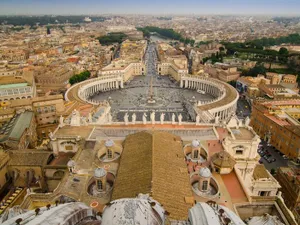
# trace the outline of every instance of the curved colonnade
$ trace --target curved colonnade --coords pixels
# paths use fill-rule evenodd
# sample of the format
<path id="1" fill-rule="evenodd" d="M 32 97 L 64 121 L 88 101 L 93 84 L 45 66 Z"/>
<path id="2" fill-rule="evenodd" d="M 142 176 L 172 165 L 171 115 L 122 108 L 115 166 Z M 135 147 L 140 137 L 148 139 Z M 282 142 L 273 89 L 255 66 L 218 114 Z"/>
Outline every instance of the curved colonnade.
<path id="1" fill-rule="evenodd" d="M 213 100 L 207 101 L 199 101 L 193 105 L 193 109 L 195 110 L 195 114 L 198 115 L 198 123 L 218 123 L 221 121 L 227 121 L 235 114 L 237 101 L 239 96 L 236 90 L 230 85 L 217 79 L 209 78 L 198 76 L 185 75 L 181 77 L 180 83 L 180 87 L 183 88 L 199 90 L 203 91 L 204 94 L 209 94 L 215 97 Z M 112 75 L 103 76 L 96 78 L 84 81 L 78 84 L 77 96 L 83 101 L 94 105 L 98 105 L 102 102 L 90 100 L 90 97 L 98 93 L 116 89 L 123 88 L 123 79 L 122 75 L 116 74 Z M 66 98 L 68 101 L 67 94 L 66 94 Z"/>
<path id="2" fill-rule="evenodd" d="M 123 79 L 122 75 L 108 75 L 106 76 L 102 76 L 97 78 L 91 79 L 81 85 L 80 86 L 78 90 L 78 97 L 82 100 L 89 103 L 94 105 L 98 105 L 100 102 L 96 101 L 91 101 L 89 98 L 97 93 L 102 92 L 123 88 Z"/>
<path id="3" fill-rule="evenodd" d="M 197 76 L 186 75 L 181 77 L 180 86 L 184 88 L 199 90 L 203 91 L 206 93 L 210 94 L 216 98 L 212 99 L 214 100 L 202 102 L 200 101 L 194 105 L 194 109 L 201 120 L 198 122 L 207 123 L 223 121 L 226 121 L 230 119 L 232 115 L 234 115 L 236 111 L 237 103 L 239 96 L 236 90 L 230 85 L 226 83 L 216 79 Z"/>

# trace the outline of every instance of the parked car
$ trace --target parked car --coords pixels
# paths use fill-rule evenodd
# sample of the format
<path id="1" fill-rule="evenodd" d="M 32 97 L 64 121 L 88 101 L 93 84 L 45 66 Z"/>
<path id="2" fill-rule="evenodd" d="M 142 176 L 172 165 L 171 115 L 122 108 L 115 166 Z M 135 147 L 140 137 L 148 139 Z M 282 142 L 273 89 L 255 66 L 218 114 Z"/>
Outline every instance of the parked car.
<path id="1" fill-rule="evenodd" d="M 285 155 L 281 156 L 284 158 L 282 159 L 287 159 L 289 158 Z"/>
<path id="2" fill-rule="evenodd" d="M 269 163 L 275 162 L 277 160 L 274 158 L 268 158 L 267 161 Z"/>

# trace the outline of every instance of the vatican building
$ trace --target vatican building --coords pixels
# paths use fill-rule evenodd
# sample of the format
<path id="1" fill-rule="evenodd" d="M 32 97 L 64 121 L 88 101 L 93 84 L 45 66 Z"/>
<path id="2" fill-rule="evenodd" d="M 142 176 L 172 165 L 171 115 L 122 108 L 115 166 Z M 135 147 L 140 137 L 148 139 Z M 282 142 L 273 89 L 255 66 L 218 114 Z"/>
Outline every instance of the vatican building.
<path id="1" fill-rule="evenodd" d="M 8 172 L 19 189 L 15 189 L 15 198 L 22 192 L 23 197 L 18 206 L 6 210 L 0 220 L 3 225 L 23 224 L 34 225 L 42 224 L 47 225 L 66 224 L 71 225 L 135 225 L 247 225 L 280 224 L 296 225 L 294 218 L 286 207 L 282 199 L 279 184 L 271 174 L 259 161 L 257 150 L 261 140 L 250 125 L 250 118 L 240 119 L 236 116 L 237 102 L 240 95 L 230 84 L 217 79 L 208 77 L 205 72 L 197 75 L 189 75 L 187 62 L 182 60 L 181 55 L 171 55 L 172 47 L 164 43 L 157 43 L 144 41 L 123 41 L 120 51 L 120 58 L 98 71 L 95 77 L 73 85 L 65 92 L 65 98 L 73 108 L 68 117 L 60 116 L 57 128 L 50 132 L 47 143 L 35 150 L 15 152 L 11 154 L 1 153 L 1 158 L 10 157 L 7 167 Z"/>

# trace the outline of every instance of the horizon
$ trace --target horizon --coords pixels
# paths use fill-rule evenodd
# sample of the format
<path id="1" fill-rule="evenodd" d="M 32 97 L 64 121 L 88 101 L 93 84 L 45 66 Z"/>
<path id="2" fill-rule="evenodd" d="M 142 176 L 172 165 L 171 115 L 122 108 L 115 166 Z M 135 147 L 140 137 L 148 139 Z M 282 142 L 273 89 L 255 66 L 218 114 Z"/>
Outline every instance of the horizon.
<path id="1" fill-rule="evenodd" d="M 296 0 L 229 0 L 225 1 L 219 0 L 212 0 L 209 2 L 202 0 L 188 0 L 184 1 L 174 0 L 165 0 L 161 1 L 157 0 L 152 0 L 151 2 L 144 0 L 129 0 L 125 1 L 117 0 L 113 2 L 105 2 L 101 0 L 65 0 L 62 2 L 58 0 L 3 0 L 0 4 L 0 16 L 28 16 L 51 15 L 64 15 L 68 16 L 73 15 L 154 15 L 176 15 L 187 16 L 198 15 L 206 16 L 210 15 L 247 16 L 287 16 L 291 17 L 296 16 L 300 16 L 299 7 L 300 9 L 300 1 Z"/>

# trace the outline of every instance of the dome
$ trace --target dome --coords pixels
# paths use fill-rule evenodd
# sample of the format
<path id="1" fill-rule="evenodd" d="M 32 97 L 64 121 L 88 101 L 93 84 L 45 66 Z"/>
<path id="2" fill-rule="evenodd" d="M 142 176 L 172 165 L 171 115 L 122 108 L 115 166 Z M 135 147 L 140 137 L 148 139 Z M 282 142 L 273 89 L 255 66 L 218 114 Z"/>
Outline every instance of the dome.
<path id="1" fill-rule="evenodd" d="M 200 146 L 200 142 L 197 140 L 193 140 L 192 143 L 192 147 L 196 147 L 195 148 Z"/>
<path id="2" fill-rule="evenodd" d="M 208 178 L 212 176 L 211 171 L 206 167 L 202 167 L 199 171 L 199 175 L 203 177 Z"/>
<path id="3" fill-rule="evenodd" d="M 257 225 L 261 224 L 268 225 L 283 225 L 285 224 L 281 222 L 277 217 L 278 216 L 272 216 L 268 214 L 264 214 L 263 216 L 256 216 L 251 218 L 248 223 L 250 225 Z"/>
<path id="4" fill-rule="evenodd" d="M 96 170 L 95 168 L 94 175 L 95 177 L 100 178 L 106 175 L 106 170 L 102 168 L 97 168 Z"/>
<path id="5" fill-rule="evenodd" d="M 110 139 L 106 141 L 105 144 L 106 147 L 112 147 L 114 145 L 114 141 Z"/>
<path id="6" fill-rule="evenodd" d="M 222 216 L 221 216 L 224 221 L 230 221 L 230 224 L 235 225 L 245 225 L 245 223 L 236 214 L 226 207 L 219 205 L 216 207 L 214 207 L 206 203 L 202 202 L 198 202 L 198 203 L 193 206 L 193 207 L 189 209 L 189 219 L 193 225 L 205 225 L 212 224 L 217 225 L 221 225 L 225 224 L 220 220 L 220 211 L 222 208 L 223 214 Z"/>
<path id="7" fill-rule="evenodd" d="M 74 160 L 70 159 L 67 164 L 68 167 L 75 167 L 76 164 Z"/>
<path id="8" fill-rule="evenodd" d="M 110 205 L 105 207 L 103 212 L 102 219 L 102 224 L 108 225 L 125 224 L 123 225 L 136 224 L 155 224 L 160 225 L 164 223 L 157 221 L 165 221 L 165 211 L 160 204 L 160 203 L 149 197 L 144 197 L 139 195 L 137 198 L 123 198 L 113 201 L 112 201 Z"/>

